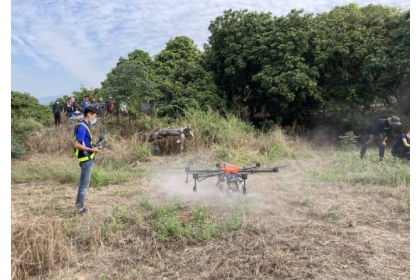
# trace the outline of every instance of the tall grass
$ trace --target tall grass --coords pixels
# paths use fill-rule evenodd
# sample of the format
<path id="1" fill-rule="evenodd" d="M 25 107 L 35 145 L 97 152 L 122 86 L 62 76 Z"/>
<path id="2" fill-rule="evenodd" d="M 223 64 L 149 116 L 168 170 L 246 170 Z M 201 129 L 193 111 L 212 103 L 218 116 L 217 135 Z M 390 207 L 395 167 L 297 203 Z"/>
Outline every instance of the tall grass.
<path id="1" fill-rule="evenodd" d="M 188 111 L 185 118 L 175 121 L 173 127 L 183 127 L 188 124 L 192 126 L 195 137 L 193 141 L 186 140 L 183 157 L 200 157 L 202 161 L 212 162 L 217 161 L 233 162 L 239 165 L 248 165 L 252 162 L 259 162 L 265 164 L 296 157 L 297 153 L 305 150 L 304 145 L 284 134 L 282 130 L 276 129 L 264 134 L 254 129 L 251 124 L 244 122 L 232 115 L 223 116 L 209 109 L 208 111 Z M 104 145 L 105 149 L 96 156 L 94 168 L 91 179 L 91 186 L 99 188 L 105 185 L 122 183 L 134 177 L 146 176 L 151 170 L 134 171 L 132 165 L 138 162 L 147 162 L 153 159 L 150 144 L 142 141 L 140 134 L 160 127 L 169 124 L 164 120 L 146 117 L 129 124 L 122 124 L 118 127 L 113 123 L 114 119 L 106 119 L 92 127 L 93 139 L 97 139 L 100 133 L 105 135 Z M 24 146 L 29 152 L 29 156 L 13 163 L 12 172 L 12 183 L 49 181 L 61 183 L 77 183 L 80 175 L 80 169 L 77 161 L 73 154 L 73 143 L 74 123 L 68 123 L 57 128 L 46 128 L 32 135 L 23 142 Z"/>
<path id="2" fill-rule="evenodd" d="M 52 159 L 32 159 L 25 161 L 18 161 L 14 163 L 11 173 L 11 179 L 12 183 L 41 182 L 53 182 L 61 184 L 66 184 L 71 183 L 75 184 L 79 183 L 80 177 L 80 168 L 76 159 L 72 158 L 67 158 L 66 160 L 54 158 Z M 118 169 L 114 169 L 112 165 L 96 164 L 92 172 L 90 186 L 97 188 L 112 184 L 119 184 L 136 177 L 141 177 L 144 172 L 131 170 L 128 165 L 123 165 Z"/>

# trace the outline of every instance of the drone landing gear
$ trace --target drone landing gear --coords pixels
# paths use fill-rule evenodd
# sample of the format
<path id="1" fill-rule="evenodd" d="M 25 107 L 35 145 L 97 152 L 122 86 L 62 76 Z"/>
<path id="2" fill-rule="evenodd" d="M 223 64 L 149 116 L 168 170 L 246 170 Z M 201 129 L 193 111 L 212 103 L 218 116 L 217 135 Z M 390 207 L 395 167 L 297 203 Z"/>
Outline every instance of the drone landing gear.
<path id="1" fill-rule="evenodd" d="M 226 184 L 222 181 L 219 181 L 216 186 L 217 187 L 218 187 L 221 192 L 225 189 L 228 189 Z"/>
<path id="2" fill-rule="evenodd" d="M 242 174 L 241 175 L 241 176 L 243 180 L 243 188 L 242 188 L 244 196 L 246 193 L 246 182 L 248 175 L 248 173 L 244 173 Z"/>

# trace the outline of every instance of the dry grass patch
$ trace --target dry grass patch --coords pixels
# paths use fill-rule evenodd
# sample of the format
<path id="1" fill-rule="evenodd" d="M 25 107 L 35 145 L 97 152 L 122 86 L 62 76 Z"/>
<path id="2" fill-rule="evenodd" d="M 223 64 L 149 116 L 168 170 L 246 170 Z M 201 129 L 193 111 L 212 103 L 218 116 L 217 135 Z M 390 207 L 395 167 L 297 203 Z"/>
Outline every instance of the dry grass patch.
<path id="1" fill-rule="evenodd" d="M 12 225 L 11 229 L 12 235 L 12 279 L 21 279 L 36 275 L 36 276 L 45 275 L 56 266 L 63 268 L 73 265 L 77 260 L 76 255 L 71 243 L 61 229 L 57 221 L 54 217 L 46 216 L 36 217 L 25 215 L 12 215 Z"/>

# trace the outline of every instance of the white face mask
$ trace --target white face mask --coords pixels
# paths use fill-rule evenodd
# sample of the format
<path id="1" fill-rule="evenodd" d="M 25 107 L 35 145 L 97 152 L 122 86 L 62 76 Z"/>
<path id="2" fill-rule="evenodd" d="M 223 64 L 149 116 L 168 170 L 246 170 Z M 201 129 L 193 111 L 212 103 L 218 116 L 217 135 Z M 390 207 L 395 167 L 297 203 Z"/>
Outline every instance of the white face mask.
<path id="1" fill-rule="evenodd" d="M 97 118 L 95 116 L 94 120 L 91 121 L 90 124 L 93 125 L 97 122 Z"/>
<path id="2" fill-rule="evenodd" d="M 410 139 L 410 133 L 408 133 L 406 134 L 408 139 Z"/>

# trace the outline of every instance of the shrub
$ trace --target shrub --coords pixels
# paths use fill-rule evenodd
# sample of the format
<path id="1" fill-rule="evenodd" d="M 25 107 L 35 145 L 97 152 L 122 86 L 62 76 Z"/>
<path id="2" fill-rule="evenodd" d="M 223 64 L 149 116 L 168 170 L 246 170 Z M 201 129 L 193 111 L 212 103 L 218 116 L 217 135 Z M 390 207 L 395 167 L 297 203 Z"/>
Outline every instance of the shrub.
<path id="1" fill-rule="evenodd" d="M 11 141 L 11 158 L 18 158 L 27 153 L 26 151 L 21 145 L 20 141 L 13 139 Z"/>
<path id="2" fill-rule="evenodd" d="M 43 105 L 39 104 L 38 99 L 32 96 L 28 93 L 23 93 L 15 91 L 11 91 L 11 117 L 12 121 L 18 118 L 23 119 L 27 119 L 32 118 L 38 122 L 43 125 L 47 125 L 51 123 L 52 117 L 52 111 L 50 107 Z"/>
<path id="3" fill-rule="evenodd" d="M 12 119 L 11 126 L 12 130 L 12 134 L 14 134 L 14 138 L 21 140 L 25 139 L 26 138 L 36 131 L 40 131 L 43 127 L 43 125 L 34 119 L 32 118 L 14 118 L 16 119 Z"/>

